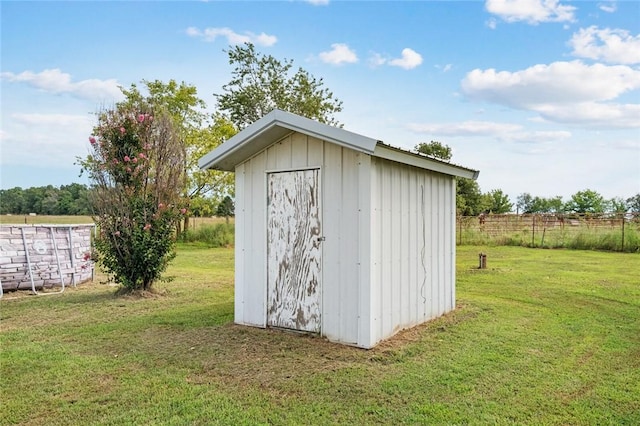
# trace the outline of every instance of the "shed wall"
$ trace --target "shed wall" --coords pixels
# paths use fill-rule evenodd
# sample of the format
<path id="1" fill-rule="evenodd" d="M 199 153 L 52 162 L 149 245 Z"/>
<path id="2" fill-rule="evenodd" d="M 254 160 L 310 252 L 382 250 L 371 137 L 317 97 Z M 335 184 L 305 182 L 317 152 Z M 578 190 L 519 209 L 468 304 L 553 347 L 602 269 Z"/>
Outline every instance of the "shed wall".
<path id="1" fill-rule="evenodd" d="M 235 323 L 266 327 L 267 258 L 266 223 L 266 172 L 320 167 L 321 209 L 322 234 L 326 238 L 322 245 L 322 282 L 321 286 L 322 334 L 331 340 L 358 345 L 359 336 L 366 336 L 369 332 L 368 322 L 359 315 L 362 295 L 368 300 L 368 287 L 362 286 L 363 276 L 369 273 L 368 269 L 361 270 L 361 259 L 370 255 L 359 243 L 360 234 L 369 230 L 368 212 L 370 175 L 369 170 L 370 156 L 300 133 L 292 133 L 236 167 L 236 194 Z"/>
<path id="2" fill-rule="evenodd" d="M 372 315 L 370 347 L 400 330 L 439 316 L 453 309 L 455 304 L 455 181 L 453 177 L 378 158 L 373 158 L 371 168 L 371 304 Z"/>

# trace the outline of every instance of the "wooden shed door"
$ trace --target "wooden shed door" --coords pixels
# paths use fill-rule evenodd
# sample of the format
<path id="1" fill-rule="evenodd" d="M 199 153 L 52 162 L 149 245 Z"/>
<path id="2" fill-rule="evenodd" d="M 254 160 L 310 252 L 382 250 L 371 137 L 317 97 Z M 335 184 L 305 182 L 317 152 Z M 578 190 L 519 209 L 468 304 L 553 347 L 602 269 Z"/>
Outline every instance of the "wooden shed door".
<path id="1" fill-rule="evenodd" d="M 267 239 L 268 249 L 267 325 L 310 332 L 320 332 L 320 296 L 321 262 L 320 234 L 321 230 L 318 180 L 319 176 L 319 169 L 270 173 L 268 177 Z"/>

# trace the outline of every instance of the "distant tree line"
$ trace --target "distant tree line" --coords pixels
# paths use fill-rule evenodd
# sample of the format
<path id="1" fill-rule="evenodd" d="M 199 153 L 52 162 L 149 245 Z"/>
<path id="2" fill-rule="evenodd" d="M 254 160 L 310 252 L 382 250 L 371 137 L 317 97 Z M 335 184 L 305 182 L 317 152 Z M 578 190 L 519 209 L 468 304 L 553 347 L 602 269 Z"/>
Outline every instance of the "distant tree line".
<path id="1" fill-rule="evenodd" d="M 559 196 L 548 198 L 533 196 L 528 193 L 523 193 L 518 196 L 516 205 L 518 213 L 567 213 L 590 214 L 617 213 L 640 213 L 640 193 L 626 199 L 617 197 L 607 200 L 600 194 L 594 190 L 587 189 L 577 192 L 566 202 Z"/>
<path id="2" fill-rule="evenodd" d="M 513 212 L 524 214 L 547 213 L 567 213 L 588 214 L 621 213 L 631 212 L 640 214 L 640 193 L 626 199 L 617 196 L 608 200 L 596 191 L 589 189 L 577 192 L 566 202 L 559 196 L 548 198 L 533 196 L 528 193 L 523 193 L 518 196 L 515 205 L 501 189 L 495 189 L 483 194 L 476 180 L 462 178 L 458 178 L 456 201 L 458 215 L 467 216 L 476 216 L 482 214 L 501 214 Z M 452 154 L 451 148 L 446 145 L 436 141 L 418 144 L 415 148 L 417 152 L 442 161 L 450 161 Z"/>
<path id="3" fill-rule="evenodd" d="M 84 184 L 74 183 L 57 187 L 51 185 L 40 187 L 32 187 L 24 189 L 20 187 L 0 190 L 0 214 L 26 215 L 32 213 L 39 215 L 92 215 L 89 198 L 92 189 Z M 227 196 L 223 198 L 217 197 L 200 197 L 191 205 L 191 214 L 196 217 L 208 217 L 212 216 L 229 217 L 234 217 L 234 203 L 232 197 Z"/>
<path id="4" fill-rule="evenodd" d="M 64 185 L 57 188 L 51 185 L 39 187 L 33 187 L 25 189 L 18 187 L 0 190 L 0 214 L 27 214 L 34 213 L 40 215 L 91 215 L 88 196 L 89 190 L 87 186 L 82 184 L 73 183 L 69 185 Z"/>

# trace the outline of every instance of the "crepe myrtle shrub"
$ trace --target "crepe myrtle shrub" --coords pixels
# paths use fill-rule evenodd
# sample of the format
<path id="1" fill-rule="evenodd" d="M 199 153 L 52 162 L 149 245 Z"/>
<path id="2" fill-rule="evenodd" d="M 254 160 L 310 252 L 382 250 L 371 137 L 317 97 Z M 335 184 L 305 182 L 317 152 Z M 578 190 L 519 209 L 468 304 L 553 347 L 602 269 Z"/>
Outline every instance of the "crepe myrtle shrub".
<path id="1" fill-rule="evenodd" d="M 79 161 L 92 184 L 90 201 L 94 219 L 99 231 L 94 244 L 94 259 L 110 277 L 126 291 L 150 290 L 154 282 L 158 281 L 171 260 L 175 257 L 175 229 L 177 221 L 186 214 L 186 209 L 180 205 L 180 194 L 185 184 L 185 163 L 186 155 L 184 145 L 170 115 L 164 111 L 136 111 L 131 107 L 119 106 L 98 114 L 98 123 L 89 139 L 91 150 L 86 158 Z"/>

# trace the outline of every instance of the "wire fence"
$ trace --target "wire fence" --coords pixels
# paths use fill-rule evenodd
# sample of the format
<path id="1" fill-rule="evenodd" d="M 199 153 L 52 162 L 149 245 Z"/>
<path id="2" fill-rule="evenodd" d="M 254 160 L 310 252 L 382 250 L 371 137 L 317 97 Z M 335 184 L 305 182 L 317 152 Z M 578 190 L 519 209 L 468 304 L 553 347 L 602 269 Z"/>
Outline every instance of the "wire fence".
<path id="1" fill-rule="evenodd" d="M 457 217 L 457 245 L 512 245 L 532 247 L 585 249 L 627 252 L 640 252 L 640 213 L 627 213 L 623 214 L 594 215 L 585 214 L 514 214 L 496 215 L 490 214 L 471 217 L 461 216 Z"/>

